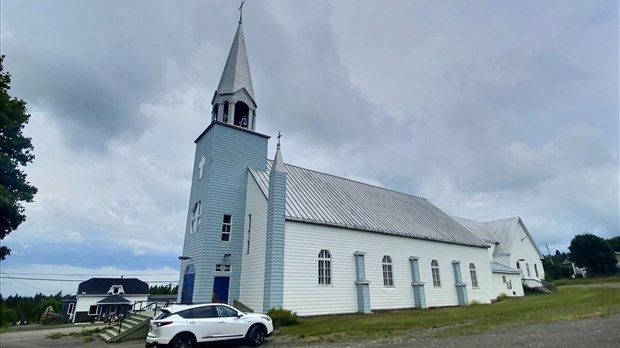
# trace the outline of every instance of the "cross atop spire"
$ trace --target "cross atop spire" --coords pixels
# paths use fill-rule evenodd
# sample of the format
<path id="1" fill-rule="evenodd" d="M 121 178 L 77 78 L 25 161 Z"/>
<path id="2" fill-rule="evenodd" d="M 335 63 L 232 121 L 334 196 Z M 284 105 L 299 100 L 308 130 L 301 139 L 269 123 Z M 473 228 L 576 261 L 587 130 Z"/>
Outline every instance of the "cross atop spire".
<path id="1" fill-rule="evenodd" d="M 239 24 L 242 24 L 243 5 L 245 4 L 245 0 L 241 0 L 241 2 L 240 6 L 238 10 L 240 13 Z"/>
<path id="2" fill-rule="evenodd" d="M 277 146 L 278 150 L 280 147 L 280 139 L 282 136 L 282 135 L 279 131 L 277 138 L 278 139 Z"/>

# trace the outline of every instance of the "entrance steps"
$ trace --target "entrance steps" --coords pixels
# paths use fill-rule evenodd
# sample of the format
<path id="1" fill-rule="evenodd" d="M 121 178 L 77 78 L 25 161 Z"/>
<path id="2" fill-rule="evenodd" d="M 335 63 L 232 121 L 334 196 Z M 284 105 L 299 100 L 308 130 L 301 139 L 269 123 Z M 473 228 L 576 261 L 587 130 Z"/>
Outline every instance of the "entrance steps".
<path id="1" fill-rule="evenodd" d="M 146 312 L 140 312 L 132 314 L 128 317 L 119 322 L 112 323 L 108 329 L 98 335 L 107 343 L 117 342 L 135 339 L 146 338 L 149 328 L 149 324 L 152 316 L 150 315 L 151 311 Z"/>

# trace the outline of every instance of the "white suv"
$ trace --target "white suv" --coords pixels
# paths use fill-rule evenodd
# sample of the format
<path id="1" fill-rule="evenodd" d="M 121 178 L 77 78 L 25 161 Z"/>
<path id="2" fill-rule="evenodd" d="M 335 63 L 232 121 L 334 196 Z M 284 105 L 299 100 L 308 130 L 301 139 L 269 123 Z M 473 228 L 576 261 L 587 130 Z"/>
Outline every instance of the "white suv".
<path id="1" fill-rule="evenodd" d="M 178 305 L 163 308 L 161 313 L 151 320 L 149 331 L 146 340 L 146 347 L 157 347 L 161 345 L 168 345 L 175 348 L 194 348 L 197 343 L 239 339 L 245 339 L 251 346 L 260 346 L 266 337 L 270 336 L 273 331 L 273 324 L 270 317 L 264 314 L 244 313 L 226 304 L 212 304 Z"/>

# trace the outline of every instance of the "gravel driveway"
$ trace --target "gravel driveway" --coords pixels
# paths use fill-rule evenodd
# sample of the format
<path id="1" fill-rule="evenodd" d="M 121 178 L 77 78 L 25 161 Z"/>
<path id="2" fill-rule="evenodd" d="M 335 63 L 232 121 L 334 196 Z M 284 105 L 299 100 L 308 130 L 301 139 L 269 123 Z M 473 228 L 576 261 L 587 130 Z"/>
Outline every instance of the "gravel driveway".
<path id="1" fill-rule="evenodd" d="M 481 334 L 440 338 L 430 337 L 433 332 L 419 333 L 411 337 L 402 337 L 379 341 L 367 341 L 360 343 L 338 344 L 329 345 L 325 344 L 310 346 L 292 341 L 280 339 L 276 336 L 268 339 L 264 346 L 268 348 L 285 347 L 320 347 L 349 348 L 365 347 L 384 348 L 425 347 L 431 348 L 438 347 L 554 347 L 561 348 L 588 347 L 620 347 L 620 315 L 573 321 L 565 321 L 546 324 L 540 324 L 493 330 Z M 45 330 L 12 332 L 0 334 L 0 347 L 5 348 L 52 347 L 123 348 L 144 348 L 144 341 L 140 340 L 112 344 L 108 344 L 98 339 L 92 342 L 84 343 L 83 337 L 64 337 L 53 340 L 45 337 L 58 329 Z M 244 347 L 240 344 L 216 344 L 207 347 Z"/>

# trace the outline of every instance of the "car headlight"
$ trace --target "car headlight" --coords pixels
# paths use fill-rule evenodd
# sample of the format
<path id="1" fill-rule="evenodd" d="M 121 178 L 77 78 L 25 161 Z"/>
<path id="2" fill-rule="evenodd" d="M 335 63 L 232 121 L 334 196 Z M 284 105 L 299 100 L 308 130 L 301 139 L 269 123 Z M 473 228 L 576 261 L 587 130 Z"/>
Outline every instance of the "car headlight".
<path id="1" fill-rule="evenodd" d="M 270 317 L 265 315 L 261 315 L 261 318 L 266 320 L 270 322 L 271 320 L 271 318 Z"/>

